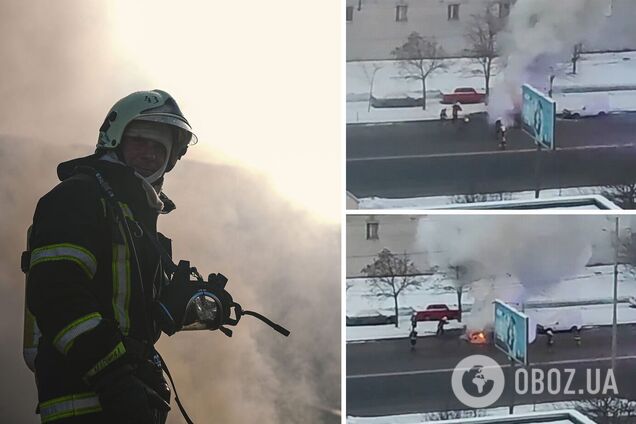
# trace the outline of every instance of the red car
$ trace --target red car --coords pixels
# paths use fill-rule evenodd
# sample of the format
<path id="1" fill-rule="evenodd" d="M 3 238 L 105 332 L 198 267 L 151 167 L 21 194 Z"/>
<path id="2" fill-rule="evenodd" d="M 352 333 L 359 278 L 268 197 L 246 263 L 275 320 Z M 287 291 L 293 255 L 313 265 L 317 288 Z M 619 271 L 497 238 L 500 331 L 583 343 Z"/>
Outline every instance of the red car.
<path id="1" fill-rule="evenodd" d="M 460 316 L 460 311 L 457 309 L 450 309 L 447 305 L 443 304 L 432 304 L 427 306 L 426 310 L 414 312 L 415 320 L 418 321 L 440 321 L 444 316 L 449 320 L 459 320 Z"/>
<path id="2" fill-rule="evenodd" d="M 442 99 L 441 103 L 446 104 L 453 104 L 457 102 L 464 104 L 469 104 L 480 103 L 484 102 L 485 98 L 485 93 L 478 93 L 475 89 L 468 87 L 463 87 L 461 88 L 457 88 L 453 93 L 447 94 L 442 94 Z"/>

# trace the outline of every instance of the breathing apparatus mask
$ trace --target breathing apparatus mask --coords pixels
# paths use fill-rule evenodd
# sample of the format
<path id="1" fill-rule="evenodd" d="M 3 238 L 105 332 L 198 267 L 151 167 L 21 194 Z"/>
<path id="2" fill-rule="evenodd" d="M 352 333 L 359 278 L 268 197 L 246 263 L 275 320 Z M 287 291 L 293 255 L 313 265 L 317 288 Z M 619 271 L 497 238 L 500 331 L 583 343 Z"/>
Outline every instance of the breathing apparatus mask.
<path id="1" fill-rule="evenodd" d="M 236 303 L 226 288 L 228 280 L 223 274 L 209 274 L 206 282 L 195 267 L 191 267 L 189 261 L 182 260 L 173 270 L 169 283 L 163 287 L 159 300 L 155 305 L 155 315 L 161 329 L 170 336 L 179 331 L 202 330 L 219 330 L 230 338 L 233 331 L 226 326 L 236 326 L 243 315 L 251 315 L 261 320 L 283 335 L 288 336 L 290 332 L 262 315 L 253 311 L 243 310 L 240 304 Z"/>

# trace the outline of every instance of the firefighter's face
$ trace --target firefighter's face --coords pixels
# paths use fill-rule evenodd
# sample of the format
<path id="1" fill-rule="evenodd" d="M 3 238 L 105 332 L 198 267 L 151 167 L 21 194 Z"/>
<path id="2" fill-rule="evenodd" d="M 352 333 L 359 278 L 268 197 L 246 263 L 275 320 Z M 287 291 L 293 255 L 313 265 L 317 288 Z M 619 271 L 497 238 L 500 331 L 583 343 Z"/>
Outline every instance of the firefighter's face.
<path id="1" fill-rule="evenodd" d="M 169 150 L 173 140 L 174 132 L 168 127 L 163 125 L 150 122 L 138 121 L 130 124 L 127 128 L 122 139 L 122 152 L 125 163 L 133 168 L 140 174 L 145 177 L 152 175 L 164 166 L 169 154 Z"/>

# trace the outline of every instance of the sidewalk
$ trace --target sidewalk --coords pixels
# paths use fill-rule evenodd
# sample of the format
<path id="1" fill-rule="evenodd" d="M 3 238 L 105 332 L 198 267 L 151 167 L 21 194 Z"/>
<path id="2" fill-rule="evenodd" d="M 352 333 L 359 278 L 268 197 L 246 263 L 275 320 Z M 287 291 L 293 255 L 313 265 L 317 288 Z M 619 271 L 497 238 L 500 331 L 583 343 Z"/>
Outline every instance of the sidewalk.
<path id="1" fill-rule="evenodd" d="M 420 108 L 374 109 L 368 112 L 368 92 L 373 79 L 373 95 L 378 98 L 403 97 L 421 97 L 421 85 L 419 81 L 407 80 L 401 75 L 396 61 L 380 61 L 378 62 L 347 62 L 347 123 L 379 123 L 438 119 L 441 108 L 449 106 L 440 104 L 440 97 L 427 97 L 427 111 Z M 577 75 L 570 75 L 565 72 L 555 78 L 553 89 L 554 97 L 557 102 L 557 113 L 565 107 L 572 108 L 585 101 L 586 96 L 598 95 L 599 91 L 623 89 L 609 93 L 611 109 L 617 111 L 636 110 L 636 52 L 589 54 L 583 55 L 579 63 Z M 471 87 L 483 92 L 485 88 L 484 78 L 479 72 L 480 66 L 470 59 L 448 59 L 448 69 L 435 71 L 427 80 L 427 92 L 450 92 L 459 87 Z M 464 106 L 465 113 L 473 113 L 487 110 L 484 104 Z M 503 75 L 495 73 L 491 82 L 491 87 L 495 87 Z M 381 68 L 373 75 L 375 67 Z"/>

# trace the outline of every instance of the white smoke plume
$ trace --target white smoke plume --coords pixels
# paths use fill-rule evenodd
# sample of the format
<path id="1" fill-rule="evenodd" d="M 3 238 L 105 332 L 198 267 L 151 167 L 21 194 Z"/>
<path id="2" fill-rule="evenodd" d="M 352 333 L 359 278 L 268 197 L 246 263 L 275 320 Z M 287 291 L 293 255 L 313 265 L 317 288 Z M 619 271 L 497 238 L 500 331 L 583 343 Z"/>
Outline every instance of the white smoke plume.
<path id="1" fill-rule="evenodd" d="M 507 125 L 512 125 L 515 111 L 521 110 L 521 86 L 527 83 L 547 94 L 549 87 L 550 76 L 562 72 L 559 68 L 560 64 L 569 62 L 574 45 L 593 41 L 606 21 L 605 13 L 609 0 L 518 0 L 511 9 L 507 24 L 497 39 L 503 65 L 501 72 L 503 76 L 492 89 L 488 106 L 489 117 L 493 121 L 499 117 L 503 117 Z"/>
<path id="2" fill-rule="evenodd" d="M 466 323 L 468 329 L 483 329 L 492 324 L 493 316 L 492 302 L 497 298 L 521 305 L 533 294 L 546 293 L 566 277 L 574 275 L 584 267 L 590 259 L 592 242 L 605 221 L 602 216 L 519 216 L 472 216 L 435 216 L 427 219 L 434 220 L 434 224 L 421 222 L 417 232 L 420 248 L 428 251 L 431 265 L 447 271 L 451 266 L 466 265 L 473 274 L 469 276 L 468 291 L 474 302 L 469 319 Z"/>

